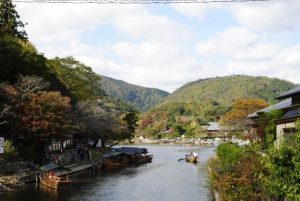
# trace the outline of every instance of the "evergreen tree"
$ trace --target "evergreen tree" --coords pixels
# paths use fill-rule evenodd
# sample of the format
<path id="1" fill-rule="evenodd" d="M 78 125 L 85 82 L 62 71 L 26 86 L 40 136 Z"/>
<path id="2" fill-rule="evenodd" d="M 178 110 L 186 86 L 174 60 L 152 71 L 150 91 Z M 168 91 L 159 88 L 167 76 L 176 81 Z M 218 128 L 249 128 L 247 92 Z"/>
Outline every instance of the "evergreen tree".
<path id="1" fill-rule="evenodd" d="M 12 4 L 12 0 L 0 0 L 0 36 L 8 35 L 16 37 L 23 40 L 27 40 L 27 34 L 24 29 L 23 31 L 24 26 L 25 26 L 23 22 L 19 20 L 20 17 L 15 9 L 15 5 Z"/>

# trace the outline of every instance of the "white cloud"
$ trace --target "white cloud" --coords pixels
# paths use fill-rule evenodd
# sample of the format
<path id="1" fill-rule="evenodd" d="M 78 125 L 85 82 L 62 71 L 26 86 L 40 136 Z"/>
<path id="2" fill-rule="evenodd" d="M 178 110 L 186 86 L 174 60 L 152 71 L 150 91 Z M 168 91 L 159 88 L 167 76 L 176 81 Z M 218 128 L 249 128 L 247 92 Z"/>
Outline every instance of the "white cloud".
<path id="1" fill-rule="evenodd" d="M 66 56 L 71 55 L 90 66 L 97 73 L 126 81 L 135 84 L 150 87 L 155 87 L 170 91 L 187 82 L 201 78 L 234 74 L 268 75 L 288 79 L 300 83 L 297 70 L 300 64 L 299 41 L 294 40 L 292 45 L 284 42 L 299 25 L 300 9 L 300 0 L 273 0 L 267 2 L 224 4 L 178 4 L 163 8 L 161 12 L 143 5 L 135 5 L 53 4 L 18 4 L 17 9 L 21 16 L 22 21 L 28 22 L 26 29 L 32 42 L 36 45 L 39 51 L 44 52 L 46 56 Z M 225 18 L 230 14 L 236 19 L 234 26 L 231 18 L 229 24 L 233 27 L 224 26 L 223 21 L 214 25 L 215 36 L 205 39 L 198 40 L 196 32 L 204 27 L 196 27 L 199 20 L 207 20 L 208 13 L 222 11 L 219 17 L 226 13 Z M 101 29 L 109 27 L 104 39 L 89 32 L 101 33 Z M 164 12 L 168 9 L 178 12 Z M 219 25 L 223 30 L 217 30 Z M 183 20 L 183 15 L 188 16 Z M 101 41 L 100 45 L 95 41 Z M 186 25 L 182 22 L 191 23 Z"/>
<path id="2" fill-rule="evenodd" d="M 220 33 L 206 41 L 197 43 L 196 48 L 200 55 L 209 55 L 217 59 L 223 57 L 225 57 L 223 64 L 226 68 L 227 74 L 238 74 L 261 75 L 271 76 L 290 80 L 295 82 L 299 82 L 299 79 L 297 75 L 300 62 L 300 44 L 296 44 L 292 46 L 287 46 L 279 43 L 271 42 L 266 42 L 264 36 L 256 34 L 245 27 L 232 27 Z M 213 61 L 209 60 L 208 62 L 214 63 Z M 218 68 L 216 65 L 212 68 Z"/>
<path id="3" fill-rule="evenodd" d="M 204 4 L 173 4 L 175 5 L 171 5 L 171 9 L 172 8 L 178 12 L 184 15 L 185 15 L 190 18 L 196 18 L 194 19 L 202 20 L 206 15 L 209 11 L 209 9 L 213 9 L 214 8 L 212 5 Z"/>
<path id="4" fill-rule="evenodd" d="M 231 7 L 229 7 L 233 13 L 235 17 L 241 24 L 250 28 L 262 31 L 281 32 L 286 30 L 290 30 L 294 28 L 300 24 L 299 20 L 300 12 L 300 0 L 271 0 L 271 1 L 252 3 L 239 4 L 235 4 Z"/>
<path id="5" fill-rule="evenodd" d="M 252 32 L 245 27 L 232 27 L 220 33 L 219 33 L 214 37 L 197 45 L 197 51 L 204 54 L 208 53 L 212 53 L 214 54 L 219 52 L 224 53 L 230 54 L 232 48 L 233 49 L 238 49 L 246 47 L 250 45 L 255 42 L 256 42 L 257 38 L 258 38 L 257 35 Z"/>
<path id="6" fill-rule="evenodd" d="M 21 15 L 23 20 L 29 23 L 27 28 L 31 41 L 38 46 L 39 50 L 46 53 L 47 56 L 52 57 L 57 55 L 61 57 L 71 55 L 92 67 L 98 73 L 127 81 L 132 83 L 150 87 L 157 87 L 169 90 L 173 90 L 179 85 L 178 82 L 182 84 L 186 82 L 185 76 L 171 76 L 179 78 L 170 79 L 170 69 L 182 74 L 189 65 L 194 65 L 194 59 L 185 55 L 182 50 L 184 43 L 189 37 L 190 33 L 180 24 L 165 15 L 152 13 L 145 6 L 137 5 L 89 5 L 51 4 L 46 6 L 43 4 L 19 4 L 17 8 Z M 108 25 L 114 28 L 118 36 L 126 40 L 107 43 L 99 47 L 93 44 L 84 42 L 81 37 L 90 31 L 101 30 L 101 25 Z M 142 41 L 140 42 L 127 42 L 132 40 Z"/>

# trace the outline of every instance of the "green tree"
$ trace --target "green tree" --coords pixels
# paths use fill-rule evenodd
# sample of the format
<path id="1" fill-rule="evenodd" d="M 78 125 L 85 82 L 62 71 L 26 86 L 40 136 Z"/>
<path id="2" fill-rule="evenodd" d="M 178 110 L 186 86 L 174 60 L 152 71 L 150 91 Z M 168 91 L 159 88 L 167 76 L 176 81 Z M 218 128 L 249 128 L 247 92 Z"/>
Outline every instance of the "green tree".
<path id="1" fill-rule="evenodd" d="M 257 136 L 261 141 L 261 148 L 265 150 L 274 146 L 274 142 L 276 139 L 276 120 L 280 119 L 283 115 L 284 114 L 283 111 L 279 110 L 275 110 L 273 111 L 266 113 L 258 113 L 258 117 L 256 121 L 255 119 L 255 123 L 257 126 Z"/>
<path id="2" fill-rule="evenodd" d="M 56 76 L 65 86 L 75 100 L 83 100 L 96 99 L 103 95 L 104 93 L 101 88 L 99 83 L 100 79 L 98 75 L 93 72 L 91 68 L 76 60 L 72 57 L 60 58 L 56 57 L 55 59 L 48 61 L 48 66 L 50 69 Z"/>
<path id="3" fill-rule="evenodd" d="M 24 25 L 24 23 L 18 19 L 21 17 L 19 15 L 15 9 L 15 7 L 12 3 L 12 0 L 1 0 L 0 3 L 0 36 L 7 35 L 13 36 L 23 40 L 27 40 L 27 35 L 25 31 L 24 29 L 23 31 Z"/>
<path id="4" fill-rule="evenodd" d="M 265 159 L 265 166 L 269 169 L 264 175 L 264 182 L 271 195 L 275 196 L 284 201 L 284 198 L 288 198 L 288 200 L 300 200 L 300 130 L 299 132 L 300 126 L 298 121 L 297 126 L 298 131 L 294 134 L 291 141 L 287 139 L 283 140 L 278 147 L 273 147 L 270 151 Z"/>
<path id="5" fill-rule="evenodd" d="M 123 118 L 121 119 L 126 122 L 128 130 L 131 134 L 132 136 L 134 135 L 137 124 L 138 119 L 136 113 L 134 112 L 127 112 Z"/>

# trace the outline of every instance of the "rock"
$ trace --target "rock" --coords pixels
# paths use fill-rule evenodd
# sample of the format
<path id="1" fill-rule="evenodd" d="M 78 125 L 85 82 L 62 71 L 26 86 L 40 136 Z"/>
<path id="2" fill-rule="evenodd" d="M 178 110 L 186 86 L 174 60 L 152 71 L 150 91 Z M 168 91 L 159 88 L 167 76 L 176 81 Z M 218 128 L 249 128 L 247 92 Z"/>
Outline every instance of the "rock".
<path id="1" fill-rule="evenodd" d="M 24 183 L 19 181 L 18 177 L 16 176 L 4 176 L 0 177 L 0 190 L 1 192 L 6 191 L 13 191 L 21 189 L 24 185 Z"/>

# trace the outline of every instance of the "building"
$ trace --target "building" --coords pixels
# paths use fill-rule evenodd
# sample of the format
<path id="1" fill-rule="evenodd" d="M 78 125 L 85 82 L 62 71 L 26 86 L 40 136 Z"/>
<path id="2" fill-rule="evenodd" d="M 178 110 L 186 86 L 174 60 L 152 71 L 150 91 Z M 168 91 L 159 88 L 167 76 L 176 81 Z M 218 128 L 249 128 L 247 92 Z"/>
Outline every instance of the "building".
<path id="1" fill-rule="evenodd" d="M 296 123 L 297 120 L 300 116 L 300 85 L 287 92 L 282 94 L 275 99 L 281 100 L 281 102 L 256 112 L 249 115 L 247 117 L 254 121 L 253 122 L 257 119 L 259 113 L 270 112 L 276 110 L 282 110 L 284 114 L 282 118 L 278 119 L 276 122 L 276 139 L 277 143 L 281 143 L 280 142 L 283 138 L 283 137 L 287 138 L 291 136 L 295 131 Z M 253 123 L 251 130 L 252 133 L 255 133 L 256 126 L 255 123 Z"/>
<path id="2" fill-rule="evenodd" d="M 295 88 L 277 97 L 278 100 L 288 99 L 291 103 L 285 107 L 281 109 L 284 113 L 283 117 L 277 120 L 276 123 L 276 134 L 277 142 L 281 142 L 280 141 L 283 137 L 287 138 L 291 136 L 295 131 L 296 123 L 297 119 L 299 119 L 300 115 L 300 85 Z"/>

